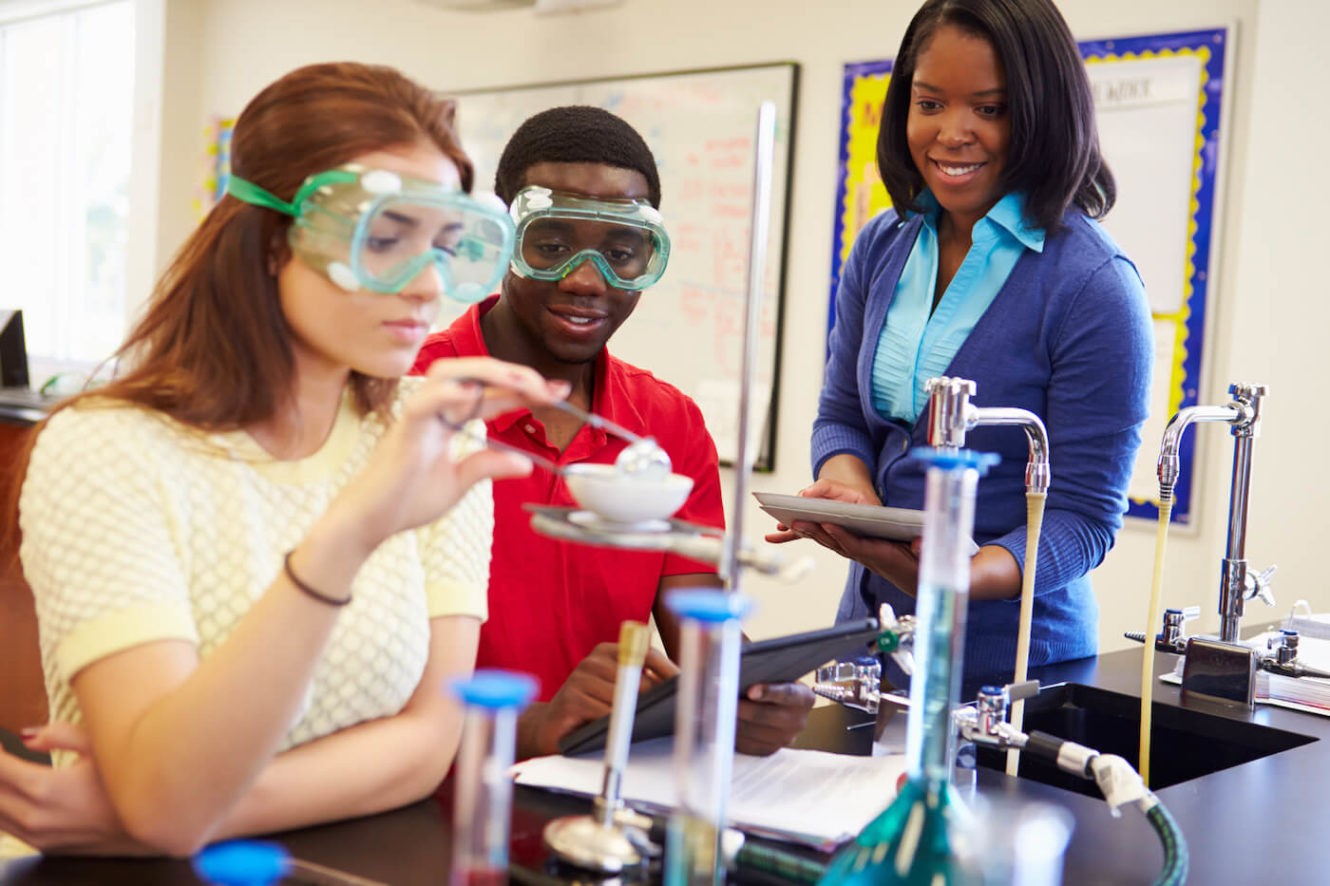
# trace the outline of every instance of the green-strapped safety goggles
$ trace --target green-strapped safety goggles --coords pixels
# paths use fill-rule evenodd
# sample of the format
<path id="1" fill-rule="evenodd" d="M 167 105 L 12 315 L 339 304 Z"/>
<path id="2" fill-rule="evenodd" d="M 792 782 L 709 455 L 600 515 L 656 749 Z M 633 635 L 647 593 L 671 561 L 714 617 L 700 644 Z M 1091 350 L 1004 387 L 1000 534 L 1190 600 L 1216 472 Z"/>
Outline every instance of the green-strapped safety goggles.
<path id="1" fill-rule="evenodd" d="M 511 215 L 516 224 L 517 247 L 512 257 L 512 271 L 521 276 L 552 282 L 568 276 L 584 262 L 591 261 L 610 287 L 639 291 L 659 281 L 667 265 L 670 243 L 661 214 L 645 200 L 599 200 L 555 191 L 539 186 L 530 186 L 519 191 L 512 202 Z"/>
<path id="2" fill-rule="evenodd" d="M 291 215 L 295 220 L 287 236 L 294 254 L 348 292 L 366 289 L 380 293 L 398 293 L 431 264 L 437 269 L 446 295 L 459 302 L 475 303 L 495 291 L 513 251 L 514 224 L 497 203 L 492 208 L 460 191 L 389 171 L 350 164 L 308 177 L 289 204 L 258 186 L 232 175 L 226 191 L 241 201 Z"/>

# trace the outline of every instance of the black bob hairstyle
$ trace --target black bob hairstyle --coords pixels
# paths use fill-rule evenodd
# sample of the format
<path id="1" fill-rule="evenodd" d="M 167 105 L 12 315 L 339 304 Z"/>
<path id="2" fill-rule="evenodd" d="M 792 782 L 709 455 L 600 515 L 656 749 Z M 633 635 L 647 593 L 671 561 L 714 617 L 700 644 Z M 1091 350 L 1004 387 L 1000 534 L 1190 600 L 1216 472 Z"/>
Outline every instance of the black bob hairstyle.
<path id="1" fill-rule="evenodd" d="M 1083 61 L 1066 22 L 1050 0 L 927 0 L 910 22 L 897 53 L 884 104 L 877 148 L 877 167 L 893 204 L 902 211 L 921 211 L 916 199 L 925 185 L 912 160 L 906 131 L 913 79 L 919 55 L 939 28 L 948 24 L 991 43 L 1004 68 L 1011 138 L 1002 179 L 1002 192 L 1021 191 L 1027 195 L 1026 220 L 1049 231 L 1057 230 L 1068 207 L 1073 203 L 1093 219 L 1103 217 L 1114 205 L 1117 187 L 1100 151 L 1091 92 Z"/>

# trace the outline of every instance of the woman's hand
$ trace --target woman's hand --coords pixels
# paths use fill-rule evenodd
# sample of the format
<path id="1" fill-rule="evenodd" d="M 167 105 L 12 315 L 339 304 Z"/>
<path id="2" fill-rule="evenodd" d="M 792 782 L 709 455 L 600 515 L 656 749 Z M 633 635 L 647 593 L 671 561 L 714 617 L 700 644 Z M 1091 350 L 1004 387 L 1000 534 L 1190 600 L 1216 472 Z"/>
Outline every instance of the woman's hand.
<path id="1" fill-rule="evenodd" d="M 424 383 L 405 404 L 403 413 L 385 435 L 364 471 L 343 491 L 330 510 L 344 517 L 342 525 L 359 533 L 366 553 L 395 533 L 428 524 L 450 509 L 476 481 L 526 475 L 531 469 L 530 461 L 516 454 L 482 448 L 456 460 L 452 448 L 457 429 L 474 419 L 486 419 L 522 406 L 544 404 L 564 398 L 568 392 L 567 382 L 548 382 L 532 369 L 487 358 L 455 358 L 436 361 L 427 372 Z"/>
<path id="2" fill-rule="evenodd" d="M 870 486 L 862 482 L 848 482 L 844 480 L 829 478 L 824 476 L 799 492 L 800 497 L 831 500 L 852 504 L 860 504 L 878 506 L 882 503 Z M 818 524 L 797 521 L 794 526 L 778 523 L 776 532 L 767 534 L 764 538 L 770 543 L 781 544 L 801 538 L 813 538 L 826 546 L 831 547 L 812 533 Z M 796 527 L 802 527 L 802 531 L 796 531 Z"/>
<path id="3" fill-rule="evenodd" d="M 156 854 L 132 840 L 121 826 L 92 758 L 86 735 L 79 727 L 62 723 L 53 723 L 24 739 L 27 747 L 35 751 L 67 750 L 77 753 L 79 758 L 71 765 L 59 769 L 0 753 L 0 830 L 47 854 L 136 855 Z"/>

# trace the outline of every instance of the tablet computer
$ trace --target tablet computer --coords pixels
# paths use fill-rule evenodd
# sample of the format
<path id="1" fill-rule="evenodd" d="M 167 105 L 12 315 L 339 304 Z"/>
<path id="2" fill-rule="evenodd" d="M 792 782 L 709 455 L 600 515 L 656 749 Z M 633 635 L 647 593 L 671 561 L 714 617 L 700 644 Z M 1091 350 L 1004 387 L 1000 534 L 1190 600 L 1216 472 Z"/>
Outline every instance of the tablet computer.
<path id="1" fill-rule="evenodd" d="M 754 684 L 792 682 L 831 660 L 857 657 L 870 653 L 878 634 L 877 618 L 865 618 L 818 630 L 747 643 L 741 652 L 740 673 L 741 692 Z M 638 695 L 632 737 L 635 742 L 673 734 L 678 680 L 676 676 Z M 609 720 L 607 716 L 581 726 L 565 735 L 559 742 L 559 751 L 567 756 L 602 750 L 607 739 Z"/>
<path id="2" fill-rule="evenodd" d="M 793 495 L 753 492 L 761 509 L 787 526 L 796 520 L 834 524 L 860 536 L 898 541 L 909 541 L 923 534 L 924 511 L 920 510 L 876 505 L 852 504 L 829 499 L 809 498 Z M 971 557 L 979 549 L 972 539 L 969 546 Z"/>
<path id="3" fill-rule="evenodd" d="M 753 492 L 761 509 L 787 526 L 796 520 L 836 524 L 858 535 L 901 541 L 908 541 L 921 535 L 923 530 L 923 510 L 848 503 L 825 499 L 759 492 Z"/>

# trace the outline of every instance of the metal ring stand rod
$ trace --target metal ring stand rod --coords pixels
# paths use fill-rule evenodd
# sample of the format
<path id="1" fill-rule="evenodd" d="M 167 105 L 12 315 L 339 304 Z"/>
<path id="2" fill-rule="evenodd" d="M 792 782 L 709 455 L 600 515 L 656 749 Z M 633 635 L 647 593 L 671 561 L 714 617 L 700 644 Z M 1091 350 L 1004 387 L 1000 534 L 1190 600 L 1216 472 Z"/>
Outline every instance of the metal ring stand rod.
<path id="1" fill-rule="evenodd" d="M 776 117 L 775 102 L 765 101 L 759 106 L 755 140 L 754 190 L 750 227 L 750 247 L 745 312 L 745 330 L 740 383 L 739 416 L 731 526 L 717 571 L 730 590 L 738 590 L 739 553 L 742 547 L 744 516 L 749 482 L 755 458 L 750 441 L 750 426 L 752 419 L 752 380 L 756 363 L 767 250 L 769 238 Z"/>

